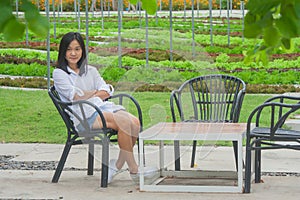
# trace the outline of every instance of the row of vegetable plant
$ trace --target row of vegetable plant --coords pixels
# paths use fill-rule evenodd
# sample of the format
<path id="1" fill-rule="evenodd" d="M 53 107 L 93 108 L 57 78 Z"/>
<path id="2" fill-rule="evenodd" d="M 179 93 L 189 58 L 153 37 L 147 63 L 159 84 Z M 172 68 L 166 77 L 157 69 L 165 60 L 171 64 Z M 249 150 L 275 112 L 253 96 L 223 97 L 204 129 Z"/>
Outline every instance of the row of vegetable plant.
<path id="1" fill-rule="evenodd" d="M 214 24 L 220 31 L 213 35 L 213 46 L 211 35 L 199 26 L 206 25 L 209 19 L 196 19 L 197 23 L 193 45 L 190 21 L 180 18 L 173 20 L 178 27 L 173 30 L 172 51 L 173 61 L 169 61 L 170 55 L 170 35 L 168 19 L 160 18 L 150 18 L 149 21 L 152 27 L 148 29 L 149 62 L 146 62 L 146 40 L 144 23 L 140 29 L 138 17 L 124 18 L 130 25 L 125 22 L 122 31 L 122 65 L 120 69 L 117 51 L 118 41 L 116 16 L 104 18 L 107 22 L 105 29 L 101 29 L 101 20 L 93 17 L 89 25 L 89 64 L 96 66 L 107 81 L 117 84 L 124 81 L 129 82 L 143 82 L 147 84 L 164 84 L 176 81 L 180 82 L 198 75 L 209 73 L 223 73 L 236 75 L 249 84 L 255 85 L 260 84 L 269 84 L 274 85 L 283 84 L 298 85 L 300 78 L 299 66 L 300 62 L 299 55 L 300 39 L 295 39 L 293 51 L 289 52 L 277 51 L 276 55 L 269 64 L 255 63 L 246 64 L 243 60 L 243 55 L 249 48 L 253 48 L 256 41 L 242 38 L 240 33 L 227 37 L 226 32 L 227 20 L 215 18 Z M 2 38 L 0 34 L 0 41 L 2 48 L 0 52 L 0 74 L 19 76 L 35 76 L 46 77 L 47 68 L 46 42 L 42 39 L 34 36 L 29 32 L 28 37 L 33 41 L 27 46 L 24 42 L 25 38 L 16 43 L 1 42 Z M 76 19 L 60 18 L 61 23 L 57 23 L 55 35 L 52 26 L 51 35 L 50 74 L 54 70 L 58 44 L 62 35 L 69 31 L 78 31 L 78 25 Z M 232 19 L 233 25 L 237 30 L 241 30 L 241 19 Z M 31 48 L 31 50 L 25 49 L 6 49 L 11 47 L 15 48 L 20 47 Z M 81 27 L 80 31 L 84 36 L 85 30 Z M 42 50 L 37 52 L 34 48 Z"/>
<path id="2" fill-rule="evenodd" d="M 145 60 L 140 60 L 125 56 L 122 58 L 123 68 L 118 68 L 118 57 L 116 56 L 105 57 L 90 53 L 89 56 L 89 63 L 98 67 L 106 80 L 115 82 L 122 81 L 122 79 L 126 79 L 128 81 L 142 81 L 153 84 L 160 84 L 165 81 L 181 80 L 182 81 L 203 73 L 230 73 L 240 77 L 248 83 L 251 84 L 257 84 L 261 83 L 266 84 L 299 84 L 300 76 L 299 70 L 300 62 L 300 58 L 288 61 L 282 59 L 271 62 L 270 63 L 267 68 L 254 63 L 250 66 L 245 65 L 243 62 L 227 63 L 222 62 L 217 58 L 217 63 L 212 63 L 205 61 L 180 61 L 176 62 L 164 61 L 157 62 L 153 61 L 149 61 L 149 65 L 147 68 Z M 47 74 L 47 68 L 46 63 L 43 65 L 35 62 L 28 64 L 22 64 L 4 63 L 0 64 L 0 74 L 27 76 L 40 76 L 45 77 Z M 41 51 L 15 50 L 2 50 L 0 52 L 0 56 L 18 56 L 31 58 L 35 59 L 40 58 L 45 59 L 46 53 Z M 55 60 L 57 53 L 52 51 L 50 59 Z M 51 73 L 56 63 L 52 63 Z M 223 57 L 222 53 L 219 57 Z M 156 79 L 152 77 L 157 76 Z"/>

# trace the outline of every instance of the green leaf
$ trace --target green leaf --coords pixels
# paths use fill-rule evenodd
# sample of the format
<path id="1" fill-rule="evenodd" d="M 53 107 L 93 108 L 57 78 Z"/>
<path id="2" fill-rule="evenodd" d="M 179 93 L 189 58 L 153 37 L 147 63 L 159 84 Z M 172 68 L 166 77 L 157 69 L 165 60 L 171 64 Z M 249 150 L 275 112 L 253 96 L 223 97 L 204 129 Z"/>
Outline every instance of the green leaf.
<path id="1" fill-rule="evenodd" d="M 21 9 L 25 12 L 25 19 L 30 22 L 31 21 L 35 20 L 36 18 L 40 16 L 40 15 L 36 7 L 31 3 L 26 0 L 22 3 Z"/>
<path id="2" fill-rule="evenodd" d="M 142 8 L 147 11 L 148 14 L 155 14 L 157 9 L 156 0 L 141 0 L 142 4 Z"/>
<path id="3" fill-rule="evenodd" d="M 273 8 L 279 6 L 281 2 L 281 0 L 249 0 L 249 2 L 247 4 L 247 8 L 254 14 L 263 14 L 267 12 Z"/>
<path id="4" fill-rule="evenodd" d="M 273 20 L 274 22 L 273 17 L 273 12 L 270 11 L 266 13 L 261 17 L 261 20 L 257 21 L 257 24 L 261 25 L 260 26 L 265 28 L 273 25 Z"/>
<path id="5" fill-rule="evenodd" d="M 263 38 L 267 46 L 274 47 L 276 47 L 279 43 L 281 37 L 279 32 L 278 29 L 273 26 L 269 27 L 268 27 L 264 29 Z"/>
<path id="6" fill-rule="evenodd" d="M 284 48 L 289 49 L 291 48 L 291 40 L 287 38 L 282 38 L 281 41 L 282 45 L 283 43 Z"/>
<path id="7" fill-rule="evenodd" d="M 49 23 L 46 17 L 41 16 L 37 9 L 32 3 L 27 0 L 24 0 L 21 7 L 22 9 L 25 13 L 25 18 L 28 23 L 28 25 L 29 29 L 33 31 L 36 34 L 43 37 L 47 35 L 49 28 Z"/>
<path id="8" fill-rule="evenodd" d="M 300 1 L 295 1 L 294 8 L 296 14 L 298 19 L 300 19 Z"/>
<path id="9" fill-rule="evenodd" d="M 292 38 L 297 37 L 300 35 L 300 19 L 298 19 L 293 6 L 292 4 L 289 4 L 281 8 L 281 15 L 282 17 L 280 19 L 276 20 L 276 24 L 280 30 L 280 31 L 284 37 L 288 38 Z"/>
<path id="10" fill-rule="evenodd" d="M 133 4 L 137 4 L 138 0 L 130 0 L 130 3 Z"/>
<path id="11" fill-rule="evenodd" d="M 250 10 L 246 15 L 244 21 L 245 25 L 250 24 L 256 23 L 256 22 L 260 20 L 260 19 L 259 15 L 255 14 L 253 14 Z"/>
<path id="12" fill-rule="evenodd" d="M 254 56 L 253 55 L 249 55 L 247 54 L 244 58 L 243 62 L 246 66 L 251 64 L 253 62 Z"/>
<path id="13" fill-rule="evenodd" d="M 1 10 L 0 15 L 0 33 L 3 32 L 4 27 L 7 22 L 8 21 L 13 17 L 12 10 L 12 6 L 11 8 L 10 1 L 8 0 L 1 0 L 0 3 Z"/>
<path id="14" fill-rule="evenodd" d="M 253 24 L 245 26 L 244 32 L 244 36 L 247 38 L 256 38 L 262 34 L 262 28 L 257 24 Z"/>
<path id="15" fill-rule="evenodd" d="M 297 28 L 293 21 L 289 18 L 285 16 L 282 16 L 281 18 L 275 21 L 276 26 L 277 26 L 281 33 L 285 38 L 290 38 L 297 37 Z"/>
<path id="16" fill-rule="evenodd" d="M 9 41 L 13 41 L 18 39 L 22 37 L 24 33 L 25 29 L 25 25 L 21 23 L 14 17 L 12 17 L 6 24 L 3 30 L 3 32 L 5 40 Z"/>
<path id="17" fill-rule="evenodd" d="M 267 51 L 260 51 L 259 60 L 262 61 L 263 65 L 266 66 L 268 65 L 269 61 L 269 54 L 268 56 Z"/>
<path id="18" fill-rule="evenodd" d="M 257 15 L 255 15 L 250 12 L 249 11 L 245 17 L 245 23 L 244 36 L 248 38 L 256 38 L 260 35 L 262 34 L 262 29 L 260 25 L 256 22 L 260 19 Z"/>
<path id="19" fill-rule="evenodd" d="M 49 24 L 47 19 L 43 17 L 40 16 L 38 17 L 34 20 L 29 21 L 28 24 L 29 29 L 33 31 L 36 34 L 43 37 L 43 36 L 47 36 L 49 28 Z"/>
<path id="20" fill-rule="evenodd" d="M 10 0 L 1 0 L 0 2 L 0 6 L 3 7 L 11 6 L 9 5 L 11 4 Z"/>

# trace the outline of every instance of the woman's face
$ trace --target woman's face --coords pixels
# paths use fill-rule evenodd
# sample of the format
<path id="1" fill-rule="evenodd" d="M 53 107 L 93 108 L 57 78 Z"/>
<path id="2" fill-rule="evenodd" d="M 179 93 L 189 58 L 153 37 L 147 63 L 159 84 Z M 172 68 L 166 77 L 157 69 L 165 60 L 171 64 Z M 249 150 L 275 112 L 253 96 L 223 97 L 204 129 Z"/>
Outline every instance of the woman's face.
<path id="1" fill-rule="evenodd" d="M 77 64 L 80 59 L 81 59 L 82 55 L 82 49 L 78 41 L 74 39 L 70 44 L 68 48 L 67 47 L 66 55 L 65 57 L 68 62 L 68 66 L 74 69 L 78 67 Z"/>

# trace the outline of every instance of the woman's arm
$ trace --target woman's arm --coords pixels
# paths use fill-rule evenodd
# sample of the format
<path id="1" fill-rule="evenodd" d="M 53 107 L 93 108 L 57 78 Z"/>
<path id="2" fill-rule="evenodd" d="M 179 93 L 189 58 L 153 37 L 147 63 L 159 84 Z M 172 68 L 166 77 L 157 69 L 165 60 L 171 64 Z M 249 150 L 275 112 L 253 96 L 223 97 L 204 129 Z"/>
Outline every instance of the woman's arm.
<path id="1" fill-rule="evenodd" d="M 86 90 L 84 91 L 78 87 L 74 86 L 72 81 L 71 80 L 71 75 L 60 69 L 55 69 L 53 72 L 54 86 L 55 84 L 56 89 L 63 98 L 64 101 L 83 100 L 86 100 L 90 98 L 95 96 L 98 91 L 99 90 Z"/>
<path id="2" fill-rule="evenodd" d="M 98 92 L 97 90 L 93 90 L 91 91 L 81 91 L 81 93 L 75 93 L 74 98 L 74 100 L 86 100 L 93 97 L 98 96 L 96 95 Z"/>
<path id="3" fill-rule="evenodd" d="M 97 90 L 96 94 L 94 95 L 104 100 L 108 98 L 112 95 L 113 89 L 113 87 L 109 84 L 107 84 L 96 69 L 95 67 L 89 66 L 91 67 L 90 69 L 92 73 L 93 77 L 93 78 L 95 81 L 95 86 Z"/>
<path id="4" fill-rule="evenodd" d="M 95 96 L 96 96 L 102 99 L 103 100 L 104 100 L 110 97 L 110 94 L 105 90 L 98 90 L 97 92 L 96 90 Z"/>
<path id="5" fill-rule="evenodd" d="M 84 100 L 94 97 L 98 97 L 103 100 L 104 100 L 110 97 L 109 93 L 107 91 L 103 90 L 93 90 L 91 91 L 82 91 L 82 94 L 75 93 L 74 98 L 74 100 Z"/>

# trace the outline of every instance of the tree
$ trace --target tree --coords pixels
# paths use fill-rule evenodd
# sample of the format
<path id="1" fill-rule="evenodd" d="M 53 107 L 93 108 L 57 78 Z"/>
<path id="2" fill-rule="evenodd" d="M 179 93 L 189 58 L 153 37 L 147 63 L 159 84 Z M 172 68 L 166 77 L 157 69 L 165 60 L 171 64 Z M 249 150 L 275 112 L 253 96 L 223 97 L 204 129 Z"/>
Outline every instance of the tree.
<path id="1" fill-rule="evenodd" d="M 251 62 L 254 60 L 258 62 L 261 61 L 265 64 L 267 64 L 269 57 L 274 51 L 276 49 L 292 50 L 293 46 L 292 39 L 300 36 L 300 0 L 250 0 L 247 5 L 248 12 L 245 17 L 245 28 L 244 33 L 245 37 L 250 38 L 262 38 L 262 42 L 257 44 L 255 48 L 248 51 L 245 60 L 247 62 Z"/>

